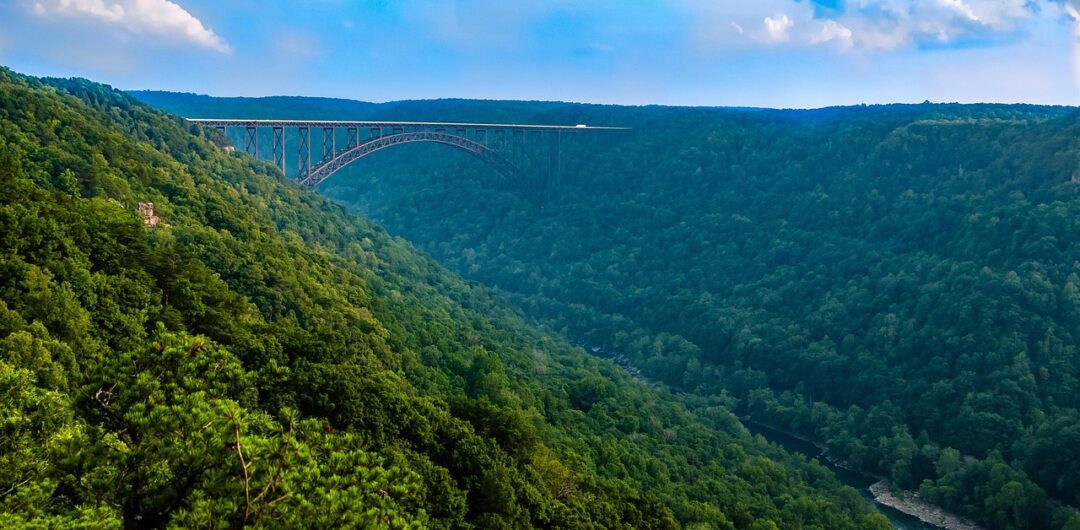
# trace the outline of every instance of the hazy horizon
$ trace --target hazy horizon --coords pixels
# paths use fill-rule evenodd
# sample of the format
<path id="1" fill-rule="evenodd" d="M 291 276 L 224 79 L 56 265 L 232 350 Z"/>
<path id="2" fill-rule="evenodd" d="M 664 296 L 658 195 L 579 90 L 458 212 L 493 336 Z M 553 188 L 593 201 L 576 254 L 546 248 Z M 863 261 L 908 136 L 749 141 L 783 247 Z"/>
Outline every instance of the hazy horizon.
<path id="1" fill-rule="evenodd" d="M 518 5 L 490 0 L 368 2 L 235 2 L 147 0 L 18 0 L 0 5 L 0 63 L 34 76 L 86 77 L 125 88 L 257 97 L 286 94 L 382 102 L 441 98 L 574 102 L 602 104 L 782 108 L 806 109 L 867 104 L 934 102 L 1080 105 L 1079 0 L 836 0 L 739 2 L 694 0 L 646 1 L 621 6 L 605 0 Z"/>
<path id="2" fill-rule="evenodd" d="M 139 88 L 113 87 L 126 93 L 151 93 L 174 94 L 221 99 L 253 99 L 294 98 L 323 99 L 379 105 L 408 102 L 441 101 L 464 101 L 487 102 L 587 105 L 623 107 L 659 107 L 715 109 L 793 111 L 813 111 L 839 108 L 932 105 L 990 105 L 1080 108 L 1080 103 L 1068 104 L 985 101 L 962 102 L 956 101 L 898 101 L 883 103 L 845 103 L 814 107 L 772 107 L 762 106 L 670 104 L 655 103 L 631 104 L 561 100 L 541 100 L 453 97 L 443 97 L 399 99 L 376 101 L 346 97 L 318 96 L 299 94 L 274 94 L 253 96 L 243 95 L 225 95 Z"/>

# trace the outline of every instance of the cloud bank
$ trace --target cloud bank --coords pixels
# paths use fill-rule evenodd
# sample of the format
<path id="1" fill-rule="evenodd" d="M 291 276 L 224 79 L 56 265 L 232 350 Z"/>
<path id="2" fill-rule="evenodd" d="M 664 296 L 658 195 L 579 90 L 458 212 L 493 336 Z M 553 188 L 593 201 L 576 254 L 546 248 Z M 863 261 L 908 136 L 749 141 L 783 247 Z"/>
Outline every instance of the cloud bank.
<path id="1" fill-rule="evenodd" d="M 684 4 L 699 22 L 699 31 L 703 41 L 724 47 L 735 47 L 758 44 L 769 45 L 833 46 L 843 51 L 886 52 L 907 47 L 943 47 L 1005 41 L 1031 28 L 1041 16 L 1065 18 L 1067 9 L 1075 11 L 1080 6 L 1079 0 L 760 0 L 746 7 L 707 0 L 686 0 Z"/>
<path id="2" fill-rule="evenodd" d="M 229 54 L 231 50 L 227 42 L 207 27 L 198 19 L 174 2 L 167 0 L 32 0 L 29 4 L 33 13 L 41 18 L 60 18 L 82 20 L 97 24 L 106 24 L 134 34 L 149 34 Z"/>

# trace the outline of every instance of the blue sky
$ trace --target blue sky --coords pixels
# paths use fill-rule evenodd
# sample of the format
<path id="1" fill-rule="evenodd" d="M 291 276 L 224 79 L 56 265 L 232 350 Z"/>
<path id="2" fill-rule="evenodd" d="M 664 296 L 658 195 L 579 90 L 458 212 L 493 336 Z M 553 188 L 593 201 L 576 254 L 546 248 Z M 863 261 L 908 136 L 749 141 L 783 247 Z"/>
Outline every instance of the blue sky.
<path id="1" fill-rule="evenodd" d="M 1079 0 L 467 0 L 0 0 L 0 63 L 29 74 L 86 77 L 129 89 L 147 88 L 225 95 L 314 95 L 377 101 L 446 97 L 560 100 L 604 103 L 813 107 L 839 104 L 936 101 L 1080 104 Z"/>

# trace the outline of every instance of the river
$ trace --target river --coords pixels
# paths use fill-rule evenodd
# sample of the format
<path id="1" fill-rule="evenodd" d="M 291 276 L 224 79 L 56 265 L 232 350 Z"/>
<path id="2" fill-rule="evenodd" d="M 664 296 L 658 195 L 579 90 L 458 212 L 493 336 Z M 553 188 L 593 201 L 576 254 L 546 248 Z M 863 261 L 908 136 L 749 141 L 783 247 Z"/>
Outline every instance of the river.
<path id="1" fill-rule="evenodd" d="M 868 488 L 878 480 L 864 474 L 841 467 L 825 458 L 821 458 L 822 450 L 814 444 L 782 431 L 751 421 L 742 421 L 745 428 L 755 435 L 759 434 L 771 442 L 779 445 L 789 452 L 801 454 L 810 458 L 815 458 L 833 472 L 841 482 L 854 488 L 880 512 L 887 517 L 892 526 L 898 530 L 944 530 L 940 527 L 922 522 L 917 518 L 877 502 Z M 573 340 L 575 345 L 582 347 L 599 357 L 610 359 L 642 383 L 648 386 L 652 384 L 630 360 L 627 356 L 616 352 L 611 352 L 599 346 L 591 345 L 586 340 Z"/>
<path id="2" fill-rule="evenodd" d="M 768 441 L 779 445 L 789 452 L 794 453 L 799 453 L 810 458 L 817 458 L 820 463 L 832 470 L 839 480 L 857 490 L 859 494 L 871 502 L 876 509 L 886 516 L 895 529 L 902 530 L 940 530 L 940 527 L 924 523 L 916 518 L 876 502 L 869 490 L 869 486 L 874 483 L 875 479 L 862 474 L 839 466 L 825 458 L 821 458 L 822 450 L 812 443 L 789 434 L 752 421 L 743 421 L 743 425 L 753 434 L 762 436 Z"/>

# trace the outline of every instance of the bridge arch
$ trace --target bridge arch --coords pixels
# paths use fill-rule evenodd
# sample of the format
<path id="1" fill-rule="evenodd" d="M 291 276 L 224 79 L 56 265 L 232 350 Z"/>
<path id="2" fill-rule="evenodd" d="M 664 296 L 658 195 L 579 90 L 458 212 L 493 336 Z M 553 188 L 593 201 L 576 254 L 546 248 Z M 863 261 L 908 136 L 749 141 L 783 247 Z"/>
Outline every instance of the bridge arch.
<path id="1" fill-rule="evenodd" d="M 391 134 L 372 138 L 337 152 L 311 167 L 309 171 L 298 179 L 301 184 L 314 188 L 351 163 L 379 151 L 398 145 L 423 142 L 447 145 L 467 152 L 486 163 L 507 178 L 517 178 L 519 169 L 496 151 L 486 145 L 465 137 L 441 131 L 410 131 Z"/>
<path id="2" fill-rule="evenodd" d="M 560 146 L 564 133 L 627 130 L 620 127 L 598 127 L 582 125 L 539 125 L 439 122 L 309 120 L 243 119 L 227 119 L 187 118 L 187 122 L 217 129 L 230 142 L 230 130 L 244 130 L 243 151 L 260 160 L 260 138 L 269 139 L 269 158 L 284 175 L 290 175 L 286 162 L 286 147 L 295 147 L 296 180 L 307 187 L 317 186 L 349 164 L 376 152 L 396 145 L 420 142 L 438 143 L 466 151 L 486 163 L 511 180 L 526 181 L 523 175 L 537 173 L 542 187 L 557 181 L 561 171 Z M 322 158 L 318 163 L 312 161 L 312 131 L 322 129 Z M 345 132 L 346 147 L 338 149 L 339 132 Z M 287 141 L 287 131 L 295 131 L 295 141 Z M 371 132 L 365 139 L 363 129 Z M 269 132 L 268 138 L 259 131 Z"/>

